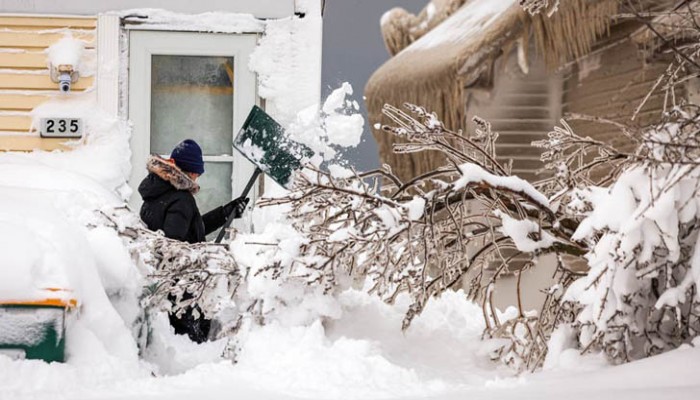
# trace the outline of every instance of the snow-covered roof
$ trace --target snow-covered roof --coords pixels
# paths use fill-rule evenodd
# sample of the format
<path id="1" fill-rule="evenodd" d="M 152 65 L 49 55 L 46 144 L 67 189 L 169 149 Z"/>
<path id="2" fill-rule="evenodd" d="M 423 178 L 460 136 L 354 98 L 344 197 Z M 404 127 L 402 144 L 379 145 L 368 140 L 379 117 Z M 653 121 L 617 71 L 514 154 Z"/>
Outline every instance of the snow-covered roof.
<path id="1" fill-rule="evenodd" d="M 486 27 L 500 18 L 503 12 L 517 2 L 517 0 L 489 0 L 485 1 L 473 0 L 466 4 L 446 20 L 405 49 L 405 51 L 419 51 L 423 49 L 436 47 L 451 43 L 455 44 L 469 39 L 480 34 Z"/>
<path id="2" fill-rule="evenodd" d="M 619 11 L 619 0 L 570 0 L 562 2 L 554 15 L 529 15 L 522 9 L 518 0 L 468 0 L 447 18 L 424 34 L 416 36 L 409 30 L 402 30 L 401 21 L 396 21 L 396 27 L 383 26 L 382 31 L 394 36 L 385 37 L 386 45 L 410 43 L 378 69 L 369 80 L 365 90 L 370 126 L 385 120 L 381 113 L 384 103 L 399 106 L 406 102 L 420 105 L 437 114 L 449 129 L 459 130 L 467 128 L 465 88 L 480 88 L 489 90 L 493 81 L 494 63 L 504 51 L 521 39 L 526 44 L 532 31 L 539 55 L 545 59 L 546 64 L 555 67 L 568 60 L 577 59 L 589 53 L 594 43 L 608 32 L 612 21 L 610 17 Z M 394 139 L 388 135 L 376 133 L 381 161 L 390 164 L 399 177 L 411 177 L 442 165 L 443 160 L 435 159 L 428 153 L 410 154 L 411 162 L 406 162 L 406 156 L 397 156 L 392 150 Z"/>
<path id="3" fill-rule="evenodd" d="M 384 104 L 400 105 L 406 102 L 422 105 L 437 113 L 449 128 L 459 128 L 466 118 L 463 101 L 464 87 L 475 83 L 484 71 L 489 71 L 504 47 L 518 38 L 523 30 L 524 13 L 516 0 L 471 0 L 430 31 L 401 51 L 379 68 L 368 81 L 365 91 L 371 123 L 381 121 L 381 110 Z M 403 168 L 407 169 L 406 175 L 412 175 L 417 172 L 407 170 L 414 167 L 398 161 L 391 149 L 391 139 L 386 135 L 376 135 L 383 161 L 388 161 L 401 177 Z M 429 157 L 416 154 L 415 157 Z"/>
<path id="4" fill-rule="evenodd" d="M 265 23 L 251 14 L 218 12 L 206 12 L 199 14 L 184 14 L 161 9 L 145 8 L 141 9 L 131 9 L 114 12 L 129 23 L 138 25 L 147 23 L 150 29 L 211 32 L 222 33 L 255 33 L 264 31 Z"/>

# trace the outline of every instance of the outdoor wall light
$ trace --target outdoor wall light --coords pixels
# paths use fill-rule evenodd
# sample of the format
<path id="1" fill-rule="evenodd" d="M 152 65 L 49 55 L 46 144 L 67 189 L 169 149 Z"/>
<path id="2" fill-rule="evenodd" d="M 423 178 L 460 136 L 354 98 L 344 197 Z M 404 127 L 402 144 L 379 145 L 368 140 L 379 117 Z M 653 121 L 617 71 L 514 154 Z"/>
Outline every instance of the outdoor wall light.
<path id="1" fill-rule="evenodd" d="M 57 66 L 51 65 L 50 68 L 50 74 L 52 81 L 59 84 L 59 88 L 60 92 L 65 93 L 70 92 L 72 83 L 75 83 L 79 78 L 79 72 L 74 69 L 73 65 L 67 64 L 62 64 Z"/>

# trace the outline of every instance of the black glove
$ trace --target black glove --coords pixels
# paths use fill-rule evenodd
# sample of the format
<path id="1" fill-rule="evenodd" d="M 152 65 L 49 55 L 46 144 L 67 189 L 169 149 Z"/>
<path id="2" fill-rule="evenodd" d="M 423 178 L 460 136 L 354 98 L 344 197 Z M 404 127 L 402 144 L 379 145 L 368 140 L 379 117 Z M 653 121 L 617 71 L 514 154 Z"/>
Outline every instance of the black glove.
<path id="1" fill-rule="evenodd" d="M 235 199 L 223 206 L 224 215 L 227 217 L 233 213 L 233 219 L 241 218 L 249 201 L 249 198 L 244 198 L 240 197 Z"/>

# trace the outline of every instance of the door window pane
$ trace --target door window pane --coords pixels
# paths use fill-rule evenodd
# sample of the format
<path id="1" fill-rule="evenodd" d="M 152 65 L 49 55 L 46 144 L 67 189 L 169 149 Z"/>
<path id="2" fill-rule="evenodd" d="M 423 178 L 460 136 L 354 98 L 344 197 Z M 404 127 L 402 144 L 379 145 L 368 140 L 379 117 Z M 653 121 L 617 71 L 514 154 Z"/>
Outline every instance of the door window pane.
<path id="1" fill-rule="evenodd" d="M 200 190 L 195 196 L 199 210 L 203 214 L 211 210 L 228 202 L 232 199 L 232 163 L 228 162 L 205 162 L 205 173 L 199 177 L 198 182 L 200 186 Z"/>
<path id="2" fill-rule="evenodd" d="M 190 138 L 198 142 L 202 148 L 205 155 L 227 155 L 232 153 L 233 127 L 233 73 L 233 57 L 164 55 L 152 55 L 151 84 L 151 152 L 158 154 L 169 154 L 176 144 L 185 139 Z"/>

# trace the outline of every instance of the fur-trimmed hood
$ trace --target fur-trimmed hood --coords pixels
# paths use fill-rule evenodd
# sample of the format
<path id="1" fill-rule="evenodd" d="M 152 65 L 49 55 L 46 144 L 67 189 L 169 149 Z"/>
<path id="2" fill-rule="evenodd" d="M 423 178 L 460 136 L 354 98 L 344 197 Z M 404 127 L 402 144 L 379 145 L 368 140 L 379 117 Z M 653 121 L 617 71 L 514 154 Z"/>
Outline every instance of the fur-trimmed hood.
<path id="1" fill-rule="evenodd" d="M 169 183 L 178 190 L 185 190 L 195 194 L 199 191 L 200 187 L 196 182 L 191 179 L 188 175 L 175 165 L 156 155 L 151 155 L 148 159 L 146 165 L 148 171 L 156 175 L 165 181 Z"/>

